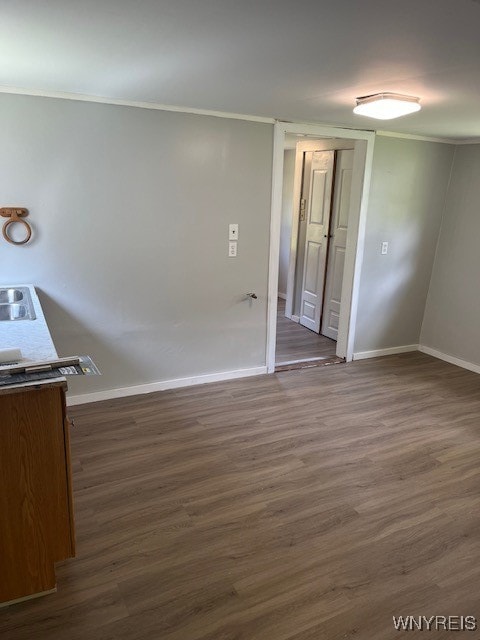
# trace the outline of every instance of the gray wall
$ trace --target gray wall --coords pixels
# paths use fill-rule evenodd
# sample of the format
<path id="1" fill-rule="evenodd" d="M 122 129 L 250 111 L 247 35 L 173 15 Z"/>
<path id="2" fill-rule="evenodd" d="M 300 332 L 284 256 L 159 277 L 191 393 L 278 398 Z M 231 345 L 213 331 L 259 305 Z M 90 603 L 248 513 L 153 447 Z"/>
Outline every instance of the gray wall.
<path id="1" fill-rule="evenodd" d="M 436 256 L 421 335 L 421 344 L 480 366 L 480 297 L 479 293 L 480 271 L 480 252 L 478 246 L 480 235 L 480 145 L 457 146 L 455 156 L 443 223 Z"/>
<path id="2" fill-rule="evenodd" d="M 439 231 L 443 214 L 454 149 L 451 145 L 378 136 L 375 143 L 374 162 L 367 220 L 365 251 L 361 276 L 357 328 L 354 351 L 359 352 L 418 343 Z M 381 241 L 389 241 L 388 255 L 381 255 Z"/>
<path id="3" fill-rule="evenodd" d="M 1 94 L 2 147 L 0 174 L 1 205 L 28 206 L 36 232 L 32 244 L 16 248 L 0 240 L 1 281 L 7 283 L 33 282 L 37 286 L 59 354 L 91 354 L 105 375 L 100 378 L 70 380 L 72 394 L 77 394 L 265 365 L 267 285 L 273 127 L 267 124 L 99 104 Z M 376 143 L 355 346 L 357 352 L 418 342 L 453 152 L 449 145 L 379 137 Z M 440 331 L 439 312 L 448 313 L 441 301 L 443 281 L 453 288 L 458 282 L 444 277 L 442 259 L 447 240 L 442 241 L 423 332 L 425 343 L 447 351 L 448 314 Z M 458 209 L 474 228 L 474 206 L 477 196 L 469 162 L 459 156 L 456 177 L 459 186 L 450 199 L 448 222 L 467 181 L 470 191 Z M 238 259 L 227 258 L 228 223 L 240 223 Z M 455 231 L 472 243 L 477 236 L 461 224 Z M 248 291 L 257 291 L 258 301 L 249 303 L 243 296 Z M 381 241 L 390 241 L 389 255 L 380 256 Z M 466 147 L 461 152 L 477 157 L 477 148 Z M 466 357 L 462 350 L 455 347 L 455 354 Z M 474 301 L 464 302 L 469 310 Z"/>
<path id="4" fill-rule="evenodd" d="M 34 242 L 19 248 L 0 241 L 1 282 L 32 282 L 37 286 L 57 349 L 61 355 L 91 354 L 104 374 L 101 378 L 70 380 L 71 391 L 77 394 L 197 375 L 265 365 L 266 314 L 273 126 L 244 121 L 88 103 L 1 94 L 2 147 L 0 157 L 0 180 L 1 206 L 20 205 L 29 208 L 35 231 Z M 227 258 L 229 222 L 240 223 L 238 258 Z M 243 297 L 245 292 L 256 291 L 259 299 L 252 304 Z"/>
<path id="5" fill-rule="evenodd" d="M 283 185 L 280 249 L 279 274 L 278 292 L 286 295 L 290 254 L 290 249 L 292 226 L 293 204 L 293 194 L 296 150 L 285 150 L 284 155 Z"/>

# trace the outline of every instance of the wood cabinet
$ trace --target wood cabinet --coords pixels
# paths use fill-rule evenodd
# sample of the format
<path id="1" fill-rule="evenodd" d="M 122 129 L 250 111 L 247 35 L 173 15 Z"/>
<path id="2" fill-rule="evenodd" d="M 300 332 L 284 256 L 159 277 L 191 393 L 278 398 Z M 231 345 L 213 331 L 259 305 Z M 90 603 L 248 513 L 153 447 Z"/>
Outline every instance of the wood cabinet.
<path id="1" fill-rule="evenodd" d="M 54 590 L 56 583 L 54 563 L 75 556 L 75 545 L 69 435 L 70 426 L 66 413 L 65 395 L 66 383 L 60 381 L 42 385 L 13 389 L 1 388 L 0 400 L 0 604 Z"/>

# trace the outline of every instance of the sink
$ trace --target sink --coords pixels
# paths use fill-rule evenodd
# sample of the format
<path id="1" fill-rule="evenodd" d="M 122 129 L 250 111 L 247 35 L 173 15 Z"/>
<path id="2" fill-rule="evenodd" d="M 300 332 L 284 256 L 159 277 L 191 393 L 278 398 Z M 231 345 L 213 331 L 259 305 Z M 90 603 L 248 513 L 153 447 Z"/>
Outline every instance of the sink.
<path id="1" fill-rule="evenodd" d="M 16 288 L 0 288 L 0 321 L 8 321 L 35 320 L 36 317 L 29 289 L 25 287 L 20 287 Z"/>
<path id="2" fill-rule="evenodd" d="M 15 320 L 19 320 L 26 319 L 28 312 L 27 308 L 25 305 L 14 303 L 16 304 L 4 304 L 0 305 L 0 321 Z"/>
<path id="3" fill-rule="evenodd" d="M 0 304 L 5 303 L 12 303 L 17 302 L 23 300 L 24 296 L 24 292 L 20 289 L 11 288 L 9 289 L 0 289 Z"/>

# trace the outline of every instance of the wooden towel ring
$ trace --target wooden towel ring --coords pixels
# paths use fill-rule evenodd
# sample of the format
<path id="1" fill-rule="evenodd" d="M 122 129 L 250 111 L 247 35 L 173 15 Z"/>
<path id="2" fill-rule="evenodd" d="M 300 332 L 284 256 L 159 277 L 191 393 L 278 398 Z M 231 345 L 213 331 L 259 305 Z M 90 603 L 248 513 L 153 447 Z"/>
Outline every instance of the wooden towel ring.
<path id="1" fill-rule="evenodd" d="M 28 215 L 28 211 L 26 208 L 12 207 L 0 208 L 0 215 L 3 217 L 10 218 L 3 225 L 2 231 L 4 239 L 8 242 L 15 245 L 20 245 L 28 243 L 31 237 L 32 233 L 31 227 L 27 221 L 22 219 Z M 21 223 L 26 228 L 26 235 L 24 239 L 20 240 L 14 240 L 9 233 L 9 228 L 16 223 Z"/>

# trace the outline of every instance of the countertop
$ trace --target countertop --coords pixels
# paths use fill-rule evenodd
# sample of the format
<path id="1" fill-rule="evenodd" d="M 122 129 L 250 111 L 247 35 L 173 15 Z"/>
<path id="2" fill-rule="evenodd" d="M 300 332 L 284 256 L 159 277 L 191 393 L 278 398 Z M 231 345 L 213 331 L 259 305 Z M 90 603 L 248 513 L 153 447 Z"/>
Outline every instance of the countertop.
<path id="1" fill-rule="evenodd" d="M 51 360 L 56 359 L 58 356 L 47 325 L 44 315 L 35 287 L 31 284 L 0 284 L 0 288 L 10 288 L 27 287 L 30 292 L 36 316 L 36 320 L 4 321 L 0 322 L 0 348 L 20 348 L 23 356 L 21 362 Z M 15 388 L 27 386 L 41 386 L 54 383 L 65 383 L 65 377 L 52 379 L 17 385 L 11 385 L 0 388 L 6 392 L 11 392 Z"/>

